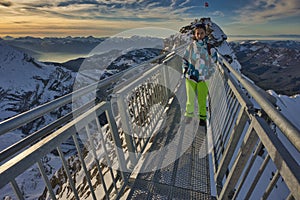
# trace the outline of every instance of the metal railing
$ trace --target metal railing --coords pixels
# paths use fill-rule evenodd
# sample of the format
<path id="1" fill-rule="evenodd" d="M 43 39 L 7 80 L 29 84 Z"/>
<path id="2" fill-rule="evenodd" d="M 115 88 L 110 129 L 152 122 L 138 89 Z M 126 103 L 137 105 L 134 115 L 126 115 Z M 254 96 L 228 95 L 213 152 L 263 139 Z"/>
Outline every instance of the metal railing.
<path id="1" fill-rule="evenodd" d="M 27 195 L 18 182 L 18 176 L 29 170 L 35 170 L 34 166 L 38 167 L 37 175 L 43 178 L 46 190 L 42 195 L 47 195 L 52 199 L 62 198 L 75 199 L 89 198 L 94 199 L 106 199 L 117 198 L 121 195 L 127 183 L 129 166 L 134 164 L 132 158 L 128 159 L 128 149 L 134 152 L 141 152 L 146 142 L 145 138 L 135 140 L 134 147 L 124 143 L 123 136 L 128 143 L 128 135 L 119 130 L 116 123 L 119 117 L 114 115 L 110 102 L 94 99 L 89 102 L 67 114 L 0 152 L 0 188 L 9 188 L 9 182 L 17 198 L 24 199 Z M 118 107 L 121 111 L 129 113 L 134 109 L 141 109 L 136 106 L 142 104 L 150 109 L 154 109 L 156 113 L 152 112 L 152 116 L 156 121 L 147 122 L 135 115 L 130 115 L 136 119 L 128 123 L 132 128 L 143 127 L 148 137 L 156 124 L 162 109 L 168 99 L 168 91 L 161 86 L 166 84 L 167 71 L 164 70 L 165 76 L 161 76 L 161 65 L 154 66 L 153 62 L 164 58 L 169 59 L 175 52 L 161 55 L 139 65 L 92 84 L 60 98 L 4 121 L 0 123 L 0 135 L 3 135 L 20 127 L 58 108 L 62 107 L 83 95 L 100 90 L 105 91 L 116 83 L 120 83 L 125 77 L 128 81 L 122 84 L 126 85 L 134 79 L 143 77 L 146 81 L 137 82 L 129 89 L 115 89 L 116 95 L 125 95 L 125 91 L 130 94 L 126 96 L 127 102 L 118 100 Z M 50 153 L 59 156 L 62 168 L 57 173 L 61 175 L 60 179 L 65 179 L 66 185 L 60 185 L 67 190 L 73 192 L 58 191 L 56 183 L 58 178 L 53 174 L 50 178 L 43 160 L 46 156 L 51 157 Z M 64 142 L 76 148 L 71 156 L 63 148 Z M 81 176 L 85 177 L 84 183 L 76 183 L 76 179 Z M 76 170 L 71 164 L 76 160 Z M 157 103 L 161 106 L 158 112 Z M 83 193 L 82 184 L 86 187 Z M 150 126 L 142 127 L 150 123 Z"/>
<path id="2" fill-rule="evenodd" d="M 116 90 L 113 94 L 111 101 L 116 103 L 117 111 L 115 115 L 119 117 L 121 121 L 121 127 L 125 134 L 126 145 L 128 149 L 130 164 L 129 168 L 133 168 L 147 144 L 149 140 L 153 135 L 159 126 L 158 124 L 171 96 L 180 82 L 180 73 L 172 67 L 168 66 L 168 58 L 163 63 L 155 66 L 142 74 L 133 81 L 129 80 L 122 84 L 126 86 Z"/>
<path id="3" fill-rule="evenodd" d="M 0 188 L 4 187 L 7 183 L 11 183 L 13 189 L 19 199 L 24 199 L 24 193 L 20 188 L 16 180 L 18 176 L 37 163 L 42 178 L 43 178 L 51 199 L 58 199 L 63 194 L 58 194 L 53 187 L 53 179 L 48 177 L 42 159 L 48 154 L 56 150 L 60 158 L 64 171 L 59 179 L 65 179 L 70 184 L 65 187 L 71 189 L 72 193 L 65 194 L 70 198 L 81 199 L 84 195 L 93 197 L 91 198 L 96 200 L 96 196 L 108 199 L 113 195 L 119 195 L 126 180 L 126 175 L 122 172 L 126 171 L 124 168 L 125 159 L 123 154 L 119 153 L 118 148 L 106 149 L 107 144 L 113 143 L 112 146 L 121 147 L 121 141 L 111 111 L 109 103 L 102 102 L 80 115 L 52 133 L 31 146 L 0 166 Z M 71 138 L 76 149 L 76 153 L 69 158 L 62 149 L 61 144 Z M 76 183 L 76 179 L 80 176 L 85 176 L 88 189 L 84 192 L 80 191 L 80 183 Z M 101 114 L 105 114 L 108 122 L 108 128 L 103 128 L 99 119 Z M 72 168 L 72 159 L 78 159 L 76 169 Z M 121 173 L 111 168 L 115 163 L 119 163 L 118 169 Z M 101 185 L 104 192 L 95 189 L 96 185 Z M 123 181 L 123 185 L 116 185 L 121 178 Z M 80 145 L 83 141 L 85 137 L 84 146 Z M 103 174 L 103 171 L 108 171 L 108 174 Z M 96 182 L 97 178 L 101 181 Z"/>
<path id="4" fill-rule="evenodd" d="M 216 184 L 218 199 L 249 199 L 254 196 L 263 199 L 268 199 L 269 195 L 276 189 L 278 179 L 281 176 L 285 184 L 290 191 L 285 198 L 291 198 L 300 199 L 300 166 L 299 168 L 300 133 L 290 121 L 280 113 L 272 103 L 266 98 L 267 94 L 241 74 L 234 70 L 230 64 L 219 55 L 218 69 L 212 78 L 209 83 L 210 101 L 210 120 L 213 144 L 212 152 L 214 171 L 214 177 Z M 274 169 L 273 176 L 270 181 L 266 181 L 262 174 L 271 173 L 270 171 L 266 171 L 268 163 Z M 276 133 L 272 127 L 278 127 L 282 133 Z M 290 143 L 283 143 L 282 137 L 286 137 Z M 252 103 L 258 104 L 260 107 L 255 107 Z M 263 160 L 259 159 L 259 156 L 263 158 Z M 260 193 L 257 191 L 264 191 Z"/>

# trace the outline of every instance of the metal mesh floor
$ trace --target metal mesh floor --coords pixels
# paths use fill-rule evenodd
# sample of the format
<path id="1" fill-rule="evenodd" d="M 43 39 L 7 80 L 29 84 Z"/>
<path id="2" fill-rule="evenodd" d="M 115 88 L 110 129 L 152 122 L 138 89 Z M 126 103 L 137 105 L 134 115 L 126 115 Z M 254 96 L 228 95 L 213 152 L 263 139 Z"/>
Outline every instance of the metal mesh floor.
<path id="1" fill-rule="evenodd" d="M 143 173 L 139 174 L 133 184 L 127 199 L 212 199 L 210 193 L 210 184 L 208 156 L 199 155 L 199 146 L 202 146 L 205 141 L 205 133 L 199 131 L 192 144 L 183 155 L 174 162 L 166 167 L 153 172 Z"/>
<path id="2" fill-rule="evenodd" d="M 209 162 L 207 152 L 207 143 L 205 131 L 203 127 L 198 127 L 198 121 L 194 120 L 196 124 L 195 135 L 193 135 L 191 139 L 191 145 L 183 152 L 181 156 L 178 156 L 178 152 L 182 151 L 181 147 L 185 141 L 187 137 L 191 137 L 191 135 L 188 135 L 184 129 L 185 124 L 184 120 L 180 119 L 181 112 L 175 104 L 170 109 L 167 118 L 172 118 L 171 123 L 167 123 L 167 127 L 166 127 L 156 135 L 155 139 L 149 151 L 154 151 L 164 147 L 174 140 L 176 134 L 181 134 L 181 139 L 177 141 L 176 148 L 171 150 L 176 152 L 172 154 L 177 155 L 172 163 L 155 171 L 139 173 L 130 187 L 130 191 L 126 199 L 200 199 L 214 199 L 211 197 L 210 184 L 210 179 Z M 164 159 L 171 159 L 163 155 L 150 160 L 146 158 L 143 164 L 145 166 L 150 163 L 160 166 Z"/>

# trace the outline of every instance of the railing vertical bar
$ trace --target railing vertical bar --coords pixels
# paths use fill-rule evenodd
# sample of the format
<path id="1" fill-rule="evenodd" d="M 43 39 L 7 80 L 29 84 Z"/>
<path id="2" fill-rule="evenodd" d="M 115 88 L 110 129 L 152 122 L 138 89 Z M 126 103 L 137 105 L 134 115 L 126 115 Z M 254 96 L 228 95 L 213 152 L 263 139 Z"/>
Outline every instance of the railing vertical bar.
<path id="1" fill-rule="evenodd" d="M 217 106 L 211 111 L 214 113 L 213 118 L 214 126 L 213 124 L 214 129 L 215 130 L 213 130 L 215 134 L 220 133 L 221 126 L 221 122 L 222 124 L 224 120 L 222 117 L 222 112 L 223 114 L 222 110 L 225 109 L 223 106 L 224 101 L 222 99 L 219 105 L 221 106 L 217 107 Z M 218 150 L 218 145 L 217 147 L 220 138 L 221 136 L 222 135 L 217 135 L 217 137 L 215 139 L 216 150 Z M 216 151 L 215 153 L 217 153 Z"/>
<path id="2" fill-rule="evenodd" d="M 223 131 L 224 135 L 223 139 L 224 141 L 224 145 L 226 145 L 226 142 L 232 131 L 233 125 L 236 120 L 236 118 L 240 109 L 240 105 L 238 101 L 236 100 L 234 103 L 233 107 L 232 108 L 229 112 L 231 113 L 227 115 L 230 117 L 227 119 L 228 123 L 226 127 Z"/>
<path id="3" fill-rule="evenodd" d="M 224 119 L 225 123 L 221 131 L 223 133 L 225 133 L 225 130 L 227 130 L 229 126 L 230 123 L 229 120 L 230 119 L 232 114 L 234 113 L 230 111 L 233 110 L 234 110 L 235 107 L 237 102 L 235 98 L 229 98 L 228 105 L 227 103 L 228 107 L 227 105 L 228 110 L 226 111 L 225 109 L 224 113 L 225 115 Z M 230 97 L 233 93 L 230 89 L 230 95 L 229 93 Z M 223 134 L 223 139 L 226 135 L 227 134 Z M 226 110 L 226 107 L 225 108 Z"/>
<path id="4" fill-rule="evenodd" d="M 142 87 L 138 87 L 137 89 L 136 87 L 137 94 L 140 94 L 137 97 L 137 105 L 136 103 L 137 109 L 137 113 L 138 123 L 137 121 L 135 128 L 136 126 L 136 130 L 135 132 L 137 136 L 137 140 L 139 141 L 140 147 L 141 149 L 142 147 L 140 136 L 143 137 L 143 132 L 142 128 L 143 126 L 146 122 L 146 117 L 143 106 L 144 106 L 143 98 L 143 94 Z"/>
<path id="5" fill-rule="evenodd" d="M 111 109 L 109 107 L 106 111 L 106 115 L 108 120 L 108 122 L 111 128 L 111 131 L 115 145 L 116 154 L 119 162 L 120 172 L 125 184 L 127 183 L 128 179 L 126 175 L 125 174 L 128 170 L 126 164 L 126 162 L 124 154 L 122 147 L 121 138 L 120 140 L 119 134 L 116 123 L 114 120 Z"/>
<path id="6" fill-rule="evenodd" d="M 219 133 L 222 133 L 222 130 L 225 124 L 226 124 L 225 117 L 226 113 L 228 112 L 227 107 L 227 103 L 226 99 L 224 95 L 226 95 L 227 94 L 223 94 L 221 98 L 222 100 L 219 105 L 218 113 L 215 114 L 218 116 L 217 123 L 217 130 L 215 130 Z M 216 153 L 217 153 L 216 157 L 218 160 L 218 156 L 220 149 L 220 145 L 222 142 L 222 134 L 219 134 L 216 141 Z"/>
<path id="7" fill-rule="evenodd" d="M 19 200 L 25 200 L 25 199 L 18 185 L 15 180 L 14 178 L 13 180 L 10 181 L 12 182 L 10 182 L 13 188 L 13 189 Z"/>
<path id="8" fill-rule="evenodd" d="M 271 156 L 267 155 L 264 160 L 255 177 L 251 185 L 251 186 L 248 191 L 245 197 L 245 199 L 249 199 L 252 194 L 252 193 L 257 185 L 258 182 L 267 165 L 270 159 L 270 157 Z"/>
<path id="9" fill-rule="evenodd" d="M 300 167 L 296 160 L 296 157 L 293 157 L 291 154 L 278 137 L 272 130 L 265 120 L 263 118 L 255 117 L 252 121 L 254 122 L 255 126 L 254 126 L 264 146 L 278 170 L 285 182 L 296 199 L 300 199 L 300 192 L 299 194 L 300 188 Z"/>
<path id="10" fill-rule="evenodd" d="M 142 115 L 141 115 L 143 122 L 140 126 L 139 129 L 140 132 L 137 134 L 140 136 L 139 139 L 141 142 L 141 148 L 142 150 L 145 143 L 144 138 L 146 136 L 145 129 L 146 131 L 145 127 L 149 126 L 147 125 L 148 117 L 147 118 L 148 113 L 147 109 L 145 107 L 146 105 L 144 97 L 145 93 L 145 90 L 144 92 L 140 86 L 139 90 L 141 95 L 140 96 L 140 102 L 142 106 L 143 104 L 144 110 L 147 112 L 142 112 Z"/>
<path id="11" fill-rule="evenodd" d="M 128 111 L 129 110 L 127 105 L 126 102 L 127 98 L 123 95 L 121 95 L 117 97 L 117 102 L 119 110 L 122 123 L 122 127 L 124 132 L 124 136 L 125 138 L 126 144 L 129 154 L 130 164 L 129 168 L 133 168 L 137 162 L 136 153 L 135 155 L 136 149 L 133 147 L 136 146 L 133 136 L 132 127 L 129 123 L 130 122 L 130 118 L 127 114 L 126 111 L 126 107 Z M 134 107 L 132 103 L 131 107 L 132 105 L 133 119 L 134 117 Z M 112 134 L 114 134 L 113 131 Z"/>
<path id="12" fill-rule="evenodd" d="M 225 174 L 233 155 L 239 140 L 242 134 L 244 128 L 248 119 L 248 117 L 244 109 L 240 109 L 239 113 L 235 126 L 229 139 L 228 146 L 227 144 L 226 148 L 224 152 L 224 155 L 221 160 L 217 171 L 215 174 L 216 180 L 222 180 Z"/>
<path id="13" fill-rule="evenodd" d="M 149 95 L 148 102 L 148 108 L 151 114 L 150 115 L 151 119 L 154 119 L 155 113 L 155 107 L 154 109 L 153 105 L 151 109 L 151 105 L 155 104 L 154 103 L 154 99 L 153 101 L 154 94 L 155 95 L 153 90 L 154 90 L 152 86 L 152 84 L 148 84 L 148 87 L 147 88 L 149 93 L 147 94 Z M 153 130 L 155 124 L 154 120 L 151 120 L 149 127 L 151 127 L 151 130 Z"/>
<path id="14" fill-rule="evenodd" d="M 96 197 L 94 191 L 93 186 L 91 182 L 91 178 L 90 173 L 87 168 L 86 164 L 84 160 L 84 158 L 82 154 L 82 152 L 80 148 L 79 141 L 78 143 L 77 135 L 73 135 L 73 140 L 75 144 L 78 154 L 78 156 L 81 162 L 86 178 L 88 184 L 93 198 L 94 199 L 96 200 Z"/>
<path id="15" fill-rule="evenodd" d="M 68 178 L 71 188 L 75 196 L 75 199 L 80 200 L 79 195 L 78 197 L 78 193 L 77 191 L 73 180 L 70 172 L 66 161 L 64 157 L 64 155 L 60 147 L 59 146 L 56 148 L 58 152 L 62 162 L 64 168 Z"/>
<path id="16" fill-rule="evenodd" d="M 128 125 L 130 128 L 130 132 L 127 132 L 128 136 L 131 137 L 133 144 L 133 148 L 135 147 L 135 149 L 133 149 L 133 153 L 134 152 L 138 152 L 138 142 L 135 138 L 135 135 L 137 131 L 136 125 L 135 127 L 134 122 L 135 124 L 139 120 L 136 115 L 137 115 L 137 108 L 138 110 L 136 103 L 137 105 L 137 95 L 135 89 L 133 89 L 133 94 L 134 92 L 132 99 L 132 105 L 133 115 L 131 121 L 129 121 Z M 124 107 L 124 111 L 126 114 L 126 107 Z M 130 123 L 131 122 L 131 125 Z"/>
<path id="17" fill-rule="evenodd" d="M 234 127 L 234 123 L 235 123 L 238 116 L 240 110 L 242 109 L 239 103 L 237 101 L 237 103 L 231 113 L 231 118 L 229 119 L 230 123 L 230 124 L 224 132 L 225 137 L 224 138 L 224 145 L 226 146 L 228 141 L 228 137 L 230 137 L 230 133 L 231 134 L 233 130 L 232 128 Z"/>
<path id="18" fill-rule="evenodd" d="M 245 181 L 248 176 L 251 169 L 255 160 L 256 159 L 259 152 L 263 146 L 261 141 L 260 141 L 250 161 L 248 166 L 247 167 L 241 180 L 234 194 L 233 200 L 234 199 L 236 199 Z"/>
<path id="19" fill-rule="evenodd" d="M 295 198 L 293 196 L 291 192 L 287 197 L 286 200 L 295 200 Z"/>
<path id="20" fill-rule="evenodd" d="M 258 139 L 258 135 L 257 134 L 253 128 L 253 124 L 251 123 L 248 129 L 244 139 L 243 144 L 240 149 L 233 165 L 230 171 L 225 183 L 219 196 L 220 199 L 227 199 L 230 194 L 231 193 L 232 193 L 235 186 L 238 181 L 249 158 L 252 152 L 252 150 Z M 217 180 L 217 182 L 221 181 L 222 180 Z"/>
<path id="21" fill-rule="evenodd" d="M 215 112 L 219 119 L 216 121 L 218 121 L 217 125 L 218 123 L 218 131 L 222 132 L 223 126 L 224 128 L 224 123 L 226 123 L 225 117 L 226 119 L 226 113 L 228 113 L 228 110 L 226 110 L 228 104 L 227 103 L 226 98 L 224 98 L 224 96 L 222 96 L 221 101 L 219 101 L 216 107 L 217 109 L 218 110 L 212 112 Z M 221 139 L 222 135 L 219 135 L 219 137 L 216 142 L 217 146 L 218 144 L 218 142 L 222 140 Z M 225 96 L 226 97 L 226 93 Z"/>
<path id="22" fill-rule="evenodd" d="M 267 188 L 261 199 L 264 200 L 266 200 L 270 194 L 274 187 L 280 176 L 280 174 L 278 170 L 277 170 L 275 174 L 272 178 L 272 179 Z"/>
<path id="23" fill-rule="evenodd" d="M 155 112 L 158 113 L 159 113 L 159 109 L 160 109 L 158 105 L 157 106 L 157 102 L 158 102 L 162 99 L 162 95 L 160 89 L 158 75 L 154 75 L 153 78 L 154 78 L 153 82 L 154 82 L 155 100 L 153 105 L 155 108 Z M 158 117 L 158 115 L 155 115 L 154 122 L 156 122 Z"/>
<path id="24" fill-rule="evenodd" d="M 164 83 L 163 85 L 165 86 L 165 91 L 166 97 L 170 97 L 169 90 L 169 88 L 171 88 L 170 80 L 169 75 L 170 77 L 169 68 L 163 65 L 162 66 L 162 71 Z"/>
<path id="25" fill-rule="evenodd" d="M 220 148 L 219 154 L 217 158 L 219 160 L 222 154 L 223 154 L 224 148 L 226 148 L 225 143 L 226 138 L 227 134 L 226 133 L 228 132 L 224 131 L 228 129 L 230 130 L 230 127 L 232 127 L 233 120 L 232 115 L 237 113 L 234 111 L 238 104 L 236 101 L 235 101 L 233 105 L 229 105 L 228 111 L 225 111 L 225 112 L 230 114 L 225 115 L 230 117 L 224 120 L 226 121 L 221 131 L 221 133 L 224 133 L 220 135 L 220 139 L 219 139 L 222 145 L 222 146 L 220 145 L 221 150 Z M 235 107 L 232 107 L 233 106 Z"/>
<path id="26" fill-rule="evenodd" d="M 146 121 L 147 121 L 144 131 L 144 135 L 143 138 L 148 137 L 150 133 L 151 129 L 150 131 L 150 123 L 149 119 L 151 119 L 151 115 L 149 103 L 147 99 L 147 96 L 149 92 L 148 89 L 147 82 L 144 87 L 143 99 L 145 110 L 147 110 L 147 114 L 148 116 Z"/>
<path id="27" fill-rule="evenodd" d="M 215 134 L 219 133 L 219 122 L 220 121 L 219 117 L 220 117 L 217 112 L 219 112 L 221 106 L 218 106 L 216 105 L 219 103 L 220 95 L 217 91 L 216 94 L 217 95 L 212 95 L 211 98 L 211 120 L 212 136 L 213 144 L 215 144 L 218 139 L 218 135 Z M 214 75 L 216 81 L 213 81 L 211 85 L 211 88 L 218 91 L 220 89 L 218 86 L 222 78 L 220 77 L 218 73 L 215 73 L 215 77 Z M 216 145 L 214 145 L 212 151 L 212 156 L 214 164 L 214 171 L 217 171 L 218 167 L 218 161 L 216 157 Z M 226 101 L 221 98 L 221 100 L 220 105 L 222 105 L 223 101 Z"/>
<path id="28" fill-rule="evenodd" d="M 89 128 L 86 127 L 86 132 L 88 136 L 88 138 L 91 144 L 92 152 L 94 159 L 95 160 L 98 171 L 100 177 L 101 183 L 102 183 L 106 198 L 107 199 L 109 199 L 109 196 L 105 181 L 102 173 L 102 170 L 99 164 L 100 160 L 99 160 L 97 155 L 96 153 L 96 149 L 93 142 L 90 132 Z M 112 165 L 108 164 L 109 166 L 108 165 L 109 169 L 111 166 Z M 103 153 L 106 154 L 106 152 Z M 110 162 L 108 161 L 107 161 L 108 163 Z"/>
<path id="29" fill-rule="evenodd" d="M 136 119 L 134 123 L 133 121 L 132 127 L 133 125 L 133 130 L 134 132 L 132 133 L 133 137 L 134 142 L 135 140 L 136 151 L 139 152 L 140 145 L 140 141 L 138 137 L 138 135 L 140 132 L 138 124 L 141 124 L 140 107 L 139 102 L 139 98 L 141 94 L 139 94 L 139 92 L 138 88 L 135 88 L 134 91 L 135 95 L 134 102 L 135 109 L 134 110 L 134 118 Z"/>
<path id="30" fill-rule="evenodd" d="M 156 123 L 156 116 L 158 111 L 158 107 L 155 105 L 156 99 L 158 99 L 159 98 L 157 92 L 157 84 L 154 76 L 152 76 L 150 80 L 151 82 L 150 86 L 151 90 L 150 101 L 151 102 L 150 105 L 153 114 L 152 117 L 152 126 L 151 124 L 152 130 L 156 127 L 154 127 Z"/>
<path id="31" fill-rule="evenodd" d="M 108 155 L 108 153 L 105 142 L 104 141 L 104 136 L 101 128 L 100 123 L 98 118 L 95 118 L 96 123 L 98 131 L 99 131 L 101 144 L 103 148 L 106 160 L 107 160 L 108 166 L 111 176 L 113 180 L 113 183 L 116 191 L 116 195 L 118 192 L 118 188 L 117 190 L 116 182 L 114 176 L 114 174 L 112 170 L 112 164 L 110 159 Z M 105 193 L 107 194 L 107 189 L 101 169 L 100 165 L 99 164 L 100 161 L 97 156 L 95 147 L 91 140 L 92 139 L 91 136 L 89 129 L 87 129 L 88 136 L 90 139 L 91 144 L 92 142 L 92 148 L 94 156 L 95 162 L 96 160 L 97 168 L 98 168 L 101 180 L 104 186 Z"/>
<path id="32" fill-rule="evenodd" d="M 272 120 L 276 123 L 279 128 L 295 147 L 299 152 L 300 150 L 300 131 L 283 115 L 273 106 L 271 102 L 266 99 L 257 89 L 257 88 L 238 72 L 224 59 L 223 60 L 223 64 L 235 77 L 243 86 L 249 93 L 258 103 L 270 118 Z"/>
<path id="33" fill-rule="evenodd" d="M 158 93 L 156 85 L 156 80 L 154 79 L 152 80 L 151 81 L 151 92 L 152 90 L 151 99 L 151 106 L 152 108 L 154 113 L 157 113 L 158 109 L 156 105 L 155 104 L 156 99 L 160 98 L 158 97 Z M 154 114 L 153 118 L 152 122 L 153 120 L 153 128 L 156 120 L 156 114 Z"/>
<path id="34" fill-rule="evenodd" d="M 49 180 L 47 176 L 44 168 L 43 165 L 40 160 L 37 162 L 39 169 L 39 170 L 43 178 L 49 193 L 51 198 L 53 199 L 51 200 L 56 200 L 56 197 L 54 193 L 53 189 Z"/>

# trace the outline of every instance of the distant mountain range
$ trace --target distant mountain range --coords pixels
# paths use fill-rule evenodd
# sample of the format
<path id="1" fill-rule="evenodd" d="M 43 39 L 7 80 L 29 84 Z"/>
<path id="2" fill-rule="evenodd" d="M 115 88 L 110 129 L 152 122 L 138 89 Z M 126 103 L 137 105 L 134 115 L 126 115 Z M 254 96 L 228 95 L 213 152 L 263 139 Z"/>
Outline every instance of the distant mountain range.
<path id="1" fill-rule="evenodd" d="M 72 59 L 76 59 L 80 57 L 87 57 L 93 54 L 97 54 L 111 51 L 112 50 L 125 50 L 130 48 L 134 49 L 135 47 L 140 49 L 143 48 L 162 48 L 163 44 L 163 40 L 159 38 L 145 37 L 134 36 L 127 38 L 120 38 L 116 37 L 106 38 L 96 38 L 91 36 L 87 37 L 70 37 L 70 36 L 62 38 L 52 37 L 39 38 L 26 36 L 28 37 L 13 38 L 11 37 L 4 37 L 0 42 L 1 44 L 5 44 L 13 47 L 31 56 L 40 61 L 59 62 L 66 62 Z"/>
<path id="2" fill-rule="evenodd" d="M 229 42 L 234 51 L 242 67 L 241 70 L 243 74 L 244 74 L 254 81 L 257 85 L 266 90 L 271 89 L 275 91 L 279 94 L 292 95 L 296 94 L 300 94 L 300 68 L 299 70 L 300 62 L 300 42 L 296 41 L 242 41 L 238 42 Z"/>
<path id="3" fill-rule="evenodd" d="M 291 38 L 300 39 L 300 35 L 298 34 L 278 34 L 276 35 L 229 35 L 229 37 L 234 37 L 243 38 L 247 39 L 245 38 Z"/>
<path id="4" fill-rule="evenodd" d="M 80 79 L 85 85 L 105 78 L 118 72 L 129 68 L 157 56 L 161 53 L 162 49 L 152 48 L 136 49 L 132 48 L 127 51 L 123 50 L 110 50 L 109 52 L 99 55 L 96 54 L 86 58 L 78 58 L 64 63 L 50 62 L 40 62 L 30 55 L 21 51 L 20 48 L 4 44 L 0 40 L 0 121 L 1 121 L 13 116 L 55 99 L 68 93 L 72 92 L 75 78 Z M 31 124 L 22 128 L 22 133 L 26 135 L 30 133 L 38 128 L 63 115 L 65 111 L 61 110 L 59 111 L 51 112 L 51 116 L 46 116 L 35 125 Z"/>

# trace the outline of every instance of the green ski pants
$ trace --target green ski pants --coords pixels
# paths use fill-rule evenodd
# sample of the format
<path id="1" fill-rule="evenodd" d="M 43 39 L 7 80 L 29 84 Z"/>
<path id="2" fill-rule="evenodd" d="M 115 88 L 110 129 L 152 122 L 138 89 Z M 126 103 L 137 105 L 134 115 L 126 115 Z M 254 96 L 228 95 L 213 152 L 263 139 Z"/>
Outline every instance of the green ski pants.
<path id="1" fill-rule="evenodd" d="M 197 83 L 189 79 L 186 79 L 186 92 L 187 96 L 186 109 L 185 116 L 189 117 L 193 117 L 194 115 L 194 104 L 196 93 L 198 97 L 198 114 L 200 119 L 206 119 L 206 101 L 208 93 L 208 88 L 206 82 L 201 82 Z"/>

